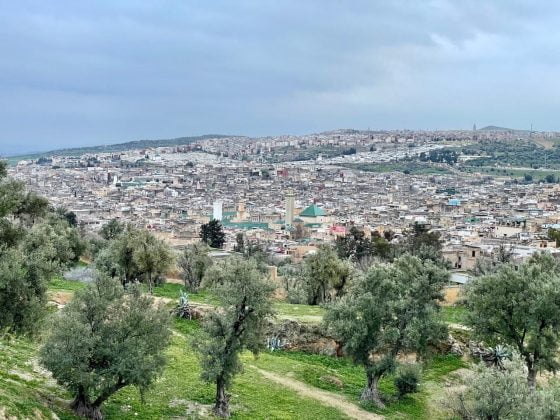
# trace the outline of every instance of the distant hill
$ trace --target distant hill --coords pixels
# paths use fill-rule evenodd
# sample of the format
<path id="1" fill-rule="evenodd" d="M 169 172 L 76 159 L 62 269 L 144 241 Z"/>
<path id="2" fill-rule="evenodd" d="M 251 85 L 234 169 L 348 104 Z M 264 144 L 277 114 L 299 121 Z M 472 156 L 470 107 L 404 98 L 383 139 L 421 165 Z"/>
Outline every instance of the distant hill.
<path id="1" fill-rule="evenodd" d="M 496 126 L 490 125 L 485 127 L 478 129 L 478 131 L 490 131 L 509 132 L 528 132 L 528 130 L 521 130 Z"/>
<path id="2" fill-rule="evenodd" d="M 12 163 L 22 160 L 26 160 L 37 159 L 41 157 L 47 157 L 55 155 L 78 156 L 89 153 L 116 153 L 136 149 L 160 147 L 170 147 L 174 146 L 187 145 L 196 141 L 215 138 L 236 137 L 243 137 L 241 136 L 236 136 L 217 134 L 209 134 L 200 136 L 182 137 L 171 139 L 160 139 L 152 140 L 148 139 L 131 141 L 122 143 L 108 145 L 90 146 L 74 148 L 66 148 L 45 152 L 21 155 L 13 156 L 8 157 L 8 161 Z"/>

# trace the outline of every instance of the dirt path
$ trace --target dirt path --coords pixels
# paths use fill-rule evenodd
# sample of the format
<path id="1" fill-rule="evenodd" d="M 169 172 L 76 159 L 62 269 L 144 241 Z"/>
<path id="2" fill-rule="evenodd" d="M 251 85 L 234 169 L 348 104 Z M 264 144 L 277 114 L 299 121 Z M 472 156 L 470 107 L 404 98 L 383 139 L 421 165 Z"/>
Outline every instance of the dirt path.
<path id="1" fill-rule="evenodd" d="M 254 367 L 262 375 L 269 380 L 296 391 L 299 395 L 317 400 L 322 404 L 338 409 L 348 416 L 355 419 L 362 419 L 379 420 L 384 418 L 383 416 L 368 412 L 360 408 L 343 397 L 337 394 L 315 388 L 296 380 L 267 371 Z"/>

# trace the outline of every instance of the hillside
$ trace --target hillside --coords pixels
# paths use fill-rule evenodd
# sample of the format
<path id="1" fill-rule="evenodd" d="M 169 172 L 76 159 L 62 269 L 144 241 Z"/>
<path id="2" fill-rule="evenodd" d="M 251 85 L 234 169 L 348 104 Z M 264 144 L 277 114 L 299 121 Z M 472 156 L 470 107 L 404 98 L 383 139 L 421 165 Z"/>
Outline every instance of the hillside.
<path id="1" fill-rule="evenodd" d="M 167 147 L 187 145 L 200 140 L 204 140 L 216 138 L 241 137 L 218 134 L 208 134 L 208 135 L 185 137 L 181 137 L 170 139 L 148 139 L 131 141 L 127 142 L 108 145 L 91 146 L 59 149 L 46 152 L 35 153 L 11 156 L 7 159 L 11 162 L 16 162 L 20 160 L 35 159 L 42 157 L 48 157 L 54 155 L 79 156 L 88 153 L 103 153 L 120 152 L 137 149 L 159 147 Z"/>
<path id="2" fill-rule="evenodd" d="M 522 130 L 509 128 L 491 125 L 477 129 L 479 130 L 476 131 L 488 131 L 507 132 L 527 132 L 530 130 Z"/>
<path id="3" fill-rule="evenodd" d="M 235 379 L 232 391 L 233 419 L 275 419 L 314 418 L 329 419 L 388 419 L 445 418 L 439 398 L 462 380 L 458 375 L 467 365 L 456 355 L 439 355 L 424 366 L 425 382 L 420 392 L 400 400 L 394 400 L 383 410 L 360 403 L 359 398 L 364 382 L 364 370 L 347 359 L 307 353 L 278 351 L 264 351 L 257 360 L 247 353 L 241 357 L 246 368 Z M 167 351 L 168 363 L 162 377 L 142 397 L 135 388 L 128 387 L 115 394 L 105 405 L 104 411 L 107 419 L 199 418 L 204 419 L 216 418 L 210 414 L 215 389 L 213 385 L 204 383 L 200 378 L 201 371 L 198 358 L 188 341 L 200 327 L 198 322 L 175 319 L 172 343 Z M 37 359 L 38 343 L 24 338 L 0 337 L 0 418 L 77 419 L 68 407 L 71 395 L 54 381 L 48 372 L 39 366 Z M 60 304 L 71 299 L 75 291 L 84 287 L 83 283 L 55 278 L 49 287 L 49 299 Z M 180 285 L 167 284 L 156 288 L 155 296 L 176 296 Z M 277 307 L 279 314 L 292 315 L 296 309 L 299 316 L 303 305 L 282 304 Z M 394 395 L 393 375 L 382 379 L 381 388 L 388 395 Z M 209 296 L 201 295 L 193 299 L 211 303 Z M 460 317 L 451 318 L 447 312 L 444 317 L 448 321 L 460 321 Z M 310 308 L 318 315 L 324 311 L 319 308 Z"/>

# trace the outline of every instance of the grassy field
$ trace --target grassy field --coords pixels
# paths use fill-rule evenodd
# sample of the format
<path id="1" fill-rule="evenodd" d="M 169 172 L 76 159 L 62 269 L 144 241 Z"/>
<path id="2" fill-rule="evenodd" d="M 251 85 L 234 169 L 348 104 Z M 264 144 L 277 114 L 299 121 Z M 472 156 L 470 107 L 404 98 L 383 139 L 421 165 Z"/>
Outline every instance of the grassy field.
<path id="1" fill-rule="evenodd" d="M 325 311 L 325 309 L 319 306 L 312 306 L 301 304 L 293 304 L 282 302 L 275 302 L 274 306 L 278 319 L 290 319 L 305 322 L 320 322 Z M 153 292 L 155 297 L 161 297 L 176 300 L 179 298 L 181 291 L 185 289 L 181 284 L 171 283 L 167 283 L 162 285 L 155 287 Z M 200 291 L 197 293 L 188 293 L 190 301 L 195 303 L 214 304 L 219 303 L 216 299 L 206 291 Z"/>
<path id="2" fill-rule="evenodd" d="M 363 370 L 345 358 L 337 359 L 332 357 L 279 351 L 262 353 L 256 360 L 250 353 L 243 356 L 245 369 L 234 381 L 231 401 L 234 419 L 298 419 L 303 418 L 342 419 L 347 418 L 340 410 L 324 405 L 314 399 L 301 396 L 292 390 L 272 382 L 263 376 L 256 368 L 302 382 L 312 389 L 325 390 L 340 395 L 359 406 L 359 396 L 365 380 Z M 201 381 L 199 363 L 196 355 L 188 344 L 188 336 L 199 327 L 194 321 L 175 320 L 172 343 L 167 352 L 168 362 L 163 375 L 144 396 L 144 402 L 136 389 L 128 387 L 115 394 L 104 406 L 104 412 L 109 419 L 200 418 L 210 417 L 210 410 L 214 395 L 214 387 Z M 1 339 L 0 344 L 0 408 L 0 417 L 11 415 L 17 418 L 52 418 L 52 412 L 61 419 L 75 419 L 67 407 L 71 396 L 51 379 L 38 365 L 35 359 L 38 343 L 23 339 Z M 384 411 L 371 406 L 361 406 L 367 410 L 382 414 L 388 418 L 402 418 L 407 419 L 434 418 L 435 412 L 430 400 L 435 392 L 441 392 L 448 374 L 465 365 L 458 357 L 441 355 L 426 365 L 423 375 L 424 382 L 419 393 L 401 400 L 396 400 L 392 377 L 385 378 L 380 385 L 390 404 Z"/>
<path id="3" fill-rule="evenodd" d="M 144 419 L 191 418 L 207 417 L 215 392 L 214 387 L 201 381 L 199 363 L 195 354 L 189 347 L 185 336 L 198 327 L 192 321 L 177 321 L 172 343 L 167 352 L 168 363 L 163 375 L 145 395 L 144 402 L 136 389 L 128 387 L 115 394 L 104 406 L 104 412 L 108 419 L 125 419 L 129 418 Z M 75 419 L 67 407 L 71 396 L 53 381 L 36 363 L 37 344 L 24 339 L 0 339 L 0 418 L 14 416 L 18 418 L 54 418 L 53 414 L 62 419 Z M 232 391 L 233 419 L 278 419 L 305 418 L 344 419 L 345 415 L 336 409 L 324 406 L 315 400 L 301 397 L 294 392 L 271 383 L 255 371 L 248 369 L 236 378 Z"/>
<path id="4" fill-rule="evenodd" d="M 455 370 L 465 367 L 465 363 L 457 356 L 438 356 L 426 364 L 423 371 L 423 384 L 419 393 L 406 397 L 401 400 L 396 398 L 396 390 L 393 383 L 393 376 L 389 376 L 381 380 L 380 388 L 388 402 L 387 408 L 382 410 L 370 405 L 360 404 L 359 397 L 366 381 L 363 368 L 355 365 L 348 359 L 294 352 L 263 353 L 256 361 L 246 360 L 246 364 L 253 364 L 260 368 L 273 371 L 299 380 L 313 387 L 340 394 L 369 411 L 375 412 L 390 418 L 431 419 L 435 416 L 434 407 L 430 406 L 429 400 L 434 392 L 443 390 L 445 377 Z"/>
<path id="5" fill-rule="evenodd" d="M 392 163 L 351 163 L 341 165 L 350 168 L 370 172 L 382 173 L 391 172 L 401 172 L 414 175 L 422 175 L 445 174 L 450 173 L 450 171 L 444 167 L 434 165 L 422 162 L 396 162 Z"/>
<path id="6" fill-rule="evenodd" d="M 213 385 L 201 382 L 199 363 L 195 353 L 189 349 L 185 336 L 176 334 L 168 351 L 168 364 L 163 376 L 146 395 L 144 404 L 142 404 L 139 393 L 133 388 L 125 389 L 110 399 L 105 411 L 108 418 L 125 418 L 130 417 L 142 419 L 167 418 L 196 418 L 201 414 L 208 413 L 214 397 L 215 390 Z M 313 400 L 299 397 L 295 392 L 280 388 L 269 382 L 258 373 L 247 368 L 235 381 L 232 390 L 232 400 L 233 418 L 238 419 L 273 418 L 311 418 L 340 419 L 345 417 L 341 412 L 324 406 Z M 184 321 L 177 324 L 176 329 L 188 334 L 196 327 L 191 323 Z"/>
<path id="7" fill-rule="evenodd" d="M 548 169 L 518 169 L 502 168 L 470 166 L 465 166 L 460 167 L 460 170 L 469 173 L 479 173 L 486 174 L 498 177 L 499 176 L 504 177 L 519 178 L 523 179 L 526 174 L 531 175 L 534 181 L 544 180 L 546 176 L 551 174 L 556 177 L 560 177 L 560 170 Z"/>
<path id="8" fill-rule="evenodd" d="M 51 413 L 55 413 L 61 419 L 75 419 L 66 406 L 70 395 L 56 384 L 46 375 L 41 370 L 36 364 L 35 355 L 37 348 L 37 344 L 27 339 L 15 339 L 8 337 L 0 337 L 0 419 L 10 418 L 9 415 L 24 419 L 41 418 L 49 419 L 54 418 Z"/>
<path id="9" fill-rule="evenodd" d="M 397 399 L 392 376 L 382 379 L 380 387 L 388 403 L 385 410 L 360 403 L 359 396 L 365 382 L 365 376 L 362 368 L 353 364 L 349 359 L 295 352 L 266 351 L 256 359 L 249 353 L 243 355 L 244 370 L 236 379 L 231 391 L 233 419 L 294 419 L 305 418 L 338 419 L 348 418 L 342 410 L 327 405 L 315 398 L 300 395 L 287 385 L 279 385 L 265 376 L 263 372 L 296 381 L 317 392 L 330 392 L 358 408 L 382 415 L 390 419 L 436 419 L 445 417 L 438 401 L 444 394 L 454 372 L 467 365 L 457 356 L 437 356 L 423 367 L 423 381 L 419 393 L 401 399 Z M 175 319 L 173 326 L 174 333 L 172 343 L 167 352 L 168 362 L 164 374 L 145 395 L 144 402 L 136 388 L 125 388 L 112 397 L 103 408 L 108 419 L 209 418 L 214 394 L 214 387 L 200 380 L 200 369 L 197 357 L 189 345 L 189 336 L 200 327 L 197 322 Z M 12 340 L 0 339 L 0 405 L 6 412 L 0 412 L 0 417 L 10 415 L 20 418 L 51 418 L 51 412 L 61 419 L 75 419 L 67 407 L 71 396 L 41 370 L 35 359 L 39 343 L 23 339 Z M 325 309 L 317 307 L 276 302 L 275 307 L 280 318 L 320 322 Z M 84 287 L 83 283 L 56 278 L 50 283 L 49 292 L 73 293 Z M 461 307 L 443 307 L 442 316 L 446 322 L 460 324 L 466 311 Z M 181 285 L 167 284 L 154 289 L 155 296 L 173 299 L 178 298 Z M 190 294 L 192 300 L 210 304 L 216 301 L 206 293 Z"/>
<path id="10" fill-rule="evenodd" d="M 466 316 L 467 309 L 462 306 L 446 306 L 442 308 L 441 313 L 444 321 L 449 324 L 464 324 Z"/>
<path id="11" fill-rule="evenodd" d="M 320 306 L 313 306 L 302 304 L 293 304 L 277 301 L 273 303 L 276 315 L 279 320 L 288 319 L 302 322 L 317 323 L 321 322 L 325 309 Z M 175 301 L 179 298 L 181 291 L 185 289 L 181 284 L 171 283 L 166 283 L 155 287 L 152 294 L 156 297 L 170 299 Z M 67 280 L 57 277 L 50 282 L 49 287 L 49 291 L 54 292 L 65 292 L 72 293 L 84 287 L 85 284 L 77 281 Z M 442 307 L 441 315 L 444 321 L 448 323 L 459 324 L 463 322 L 466 309 L 464 307 L 450 306 Z M 214 305 L 218 303 L 217 299 L 205 291 L 199 291 L 201 292 L 188 294 L 190 301 L 196 303 L 200 303 Z"/>
<path id="12" fill-rule="evenodd" d="M 560 138 L 549 138 L 545 139 L 541 138 L 534 138 L 534 137 L 530 139 L 537 144 L 538 144 L 542 146 L 546 149 L 551 149 L 556 146 L 560 144 Z"/>
<path id="13" fill-rule="evenodd" d="M 59 277 L 54 277 L 49 284 L 49 290 L 54 291 L 59 291 L 74 292 L 78 290 L 83 289 L 86 285 L 85 283 L 77 281 L 71 280 L 67 280 L 63 278 Z"/>

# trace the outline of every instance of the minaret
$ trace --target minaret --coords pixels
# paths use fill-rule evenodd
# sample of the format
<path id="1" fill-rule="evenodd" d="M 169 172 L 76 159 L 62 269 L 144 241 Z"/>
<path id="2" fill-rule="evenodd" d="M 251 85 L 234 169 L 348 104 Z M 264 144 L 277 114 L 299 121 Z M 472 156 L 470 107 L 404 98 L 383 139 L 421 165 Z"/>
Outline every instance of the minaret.
<path id="1" fill-rule="evenodd" d="M 213 204 L 213 217 L 211 217 L 215 220 L 221 221 L 222 219 L 222 202 L 220 201 L 215 201 Z"/>
<path id="2" fill-rule="evenodd" d="M 295 199 L 295 195 L 292 189 L 286 191 L 285 198 L 285 206 L 286 210 L 285 219 L 285 226 L 290 228 L 293 224 L 294 217 Z"/>

